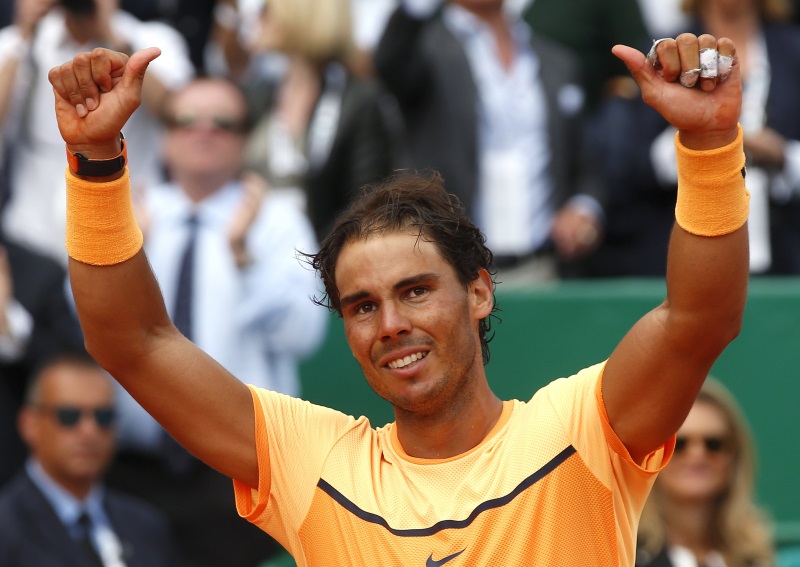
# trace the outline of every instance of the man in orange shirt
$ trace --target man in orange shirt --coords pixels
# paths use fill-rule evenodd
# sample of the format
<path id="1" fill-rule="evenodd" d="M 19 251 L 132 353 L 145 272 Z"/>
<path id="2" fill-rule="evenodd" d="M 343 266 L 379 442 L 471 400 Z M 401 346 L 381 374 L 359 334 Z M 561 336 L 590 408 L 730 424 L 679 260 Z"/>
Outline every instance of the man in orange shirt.
<path id="1" fill-rule="evenodd" d="M 372 190 L 340 219 L 311 262 L 324 280 L 327 304 L 342 317 L 349 346 L 374 390 L 394 405 L 396 422 L 378 429 L 340 412 L 244 385 L 183 337 L 169 321 L 130 209 L 129 185 L 120 130 L 139 102 L 142 78 L 157 49 L 144 50 L 131 56 L 97 49 L 50 71 L 60 129 L 69 153 L 67 246 L 72 286 L 89 351 L 169 432 L 199 458 L 234 479 L 238 512 L 279 539 L 301 565 L 633 565 L 636 523 L 654 477 L 671 455 L 675 436 L 713 362 L 740 330 L 747 288 L 747 197 L 740 127 L 741 80 L 731 40 L 686 34 L 654 45 L 651 58 L 623 45 L 614 48 L 640 85 L 644 98 L 680 130 L 676 142 L 681 180 L 664 302 L 637 322 L 605 361 L 544 387 L 527 402 L 499 400 L 486 379 L 489 321 L 495 304 L 490 255 L 479 232 L 437 180 L 402 175 Z M 88 112 L 85 98 L 100 102 Z"/>

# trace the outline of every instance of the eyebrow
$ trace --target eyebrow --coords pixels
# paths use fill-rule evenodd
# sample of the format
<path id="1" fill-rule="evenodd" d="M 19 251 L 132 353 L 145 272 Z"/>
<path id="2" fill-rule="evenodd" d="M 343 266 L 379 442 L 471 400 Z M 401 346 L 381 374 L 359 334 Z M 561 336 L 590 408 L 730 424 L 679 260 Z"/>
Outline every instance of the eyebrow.
<path id="1" fill-rule="evenodd" d="M 392 286 L 393 291 L 398 291 L 404 288 L 427 281 L 436 281 L 440 279 L 440 275 L 430 272 L 432 273 L 423 273 L 414 275 L 399 281 Z M 344 308 L 370 296 L 370 293 L 365 290 L 362 290 L 348 295 L 341 298 L 340 301 L 341 308 Z"/>

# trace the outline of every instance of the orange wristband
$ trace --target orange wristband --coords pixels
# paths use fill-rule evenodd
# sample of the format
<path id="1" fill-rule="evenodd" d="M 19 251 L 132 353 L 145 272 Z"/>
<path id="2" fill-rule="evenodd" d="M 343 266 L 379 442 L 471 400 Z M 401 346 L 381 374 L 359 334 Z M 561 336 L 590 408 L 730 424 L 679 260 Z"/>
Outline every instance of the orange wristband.
<path id="1" fill-rule="evenodd" d="M 134 215 L 130 189 L 130 179 L 127 167 L 121 177 L 112 181 L 100 182 L 87 181 L 74 175 L 66 167 L 67 206 L 66 229 L 66 248 L 69 256 L 83 263 L 101 266 L 120 263 L 132 257 L 142 248 L 143 236 Z"/>
<path id="2" fill-rule="evenodd" d="M 701 236 L 719 236 L 731 233 L 743 226 L 749 215 L 749 194 L 745 186 L 745 158 L 743 150 L 743 132 L 740 124 L 737 137 L 730 145 L 705 151 L 691 150 L 681 144 L 678 133 L 675 138 L 678 170 L 678 190 L 675 214 L 678 225 L 688 232 Z"/>

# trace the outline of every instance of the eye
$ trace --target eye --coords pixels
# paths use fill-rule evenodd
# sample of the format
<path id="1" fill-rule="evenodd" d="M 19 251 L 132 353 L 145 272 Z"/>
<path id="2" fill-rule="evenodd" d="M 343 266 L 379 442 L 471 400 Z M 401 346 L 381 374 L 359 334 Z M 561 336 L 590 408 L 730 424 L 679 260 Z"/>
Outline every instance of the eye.
<path id="1" fill-rule="evenodd" d="M 427 287 L 414 287 L 409 290 L 407 294 L 409 298 L 417 298 L 423 296 L 427 294 L 429 290 Z"/>
<path id="2" fill-rule="evenodd" d="M 375 304 L 371 302 L 366 302 L 359 304 L 354 307 L 354 313 L 359 315 L 364 314 L 372 313 L 375 309 Z"/>

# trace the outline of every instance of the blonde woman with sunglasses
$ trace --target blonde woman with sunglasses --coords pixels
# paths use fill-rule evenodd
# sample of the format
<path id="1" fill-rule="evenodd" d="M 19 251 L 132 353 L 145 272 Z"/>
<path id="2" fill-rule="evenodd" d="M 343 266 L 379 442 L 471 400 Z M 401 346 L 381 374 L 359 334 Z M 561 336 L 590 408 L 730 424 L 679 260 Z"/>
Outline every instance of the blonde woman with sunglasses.
<path id="1" fill-rule="evenodd" d="M 640 523 L 637 565 L 644 567 L 762 567 L 774 565 L 774 551 L 771 529 L 764 513 L 754 501 L 755 448 L 746 418 L 730 391 L 718 381 L 708 377 L 686 419 L 677 433 L 674 457 L 658 477 L 644 510 Z"/>

